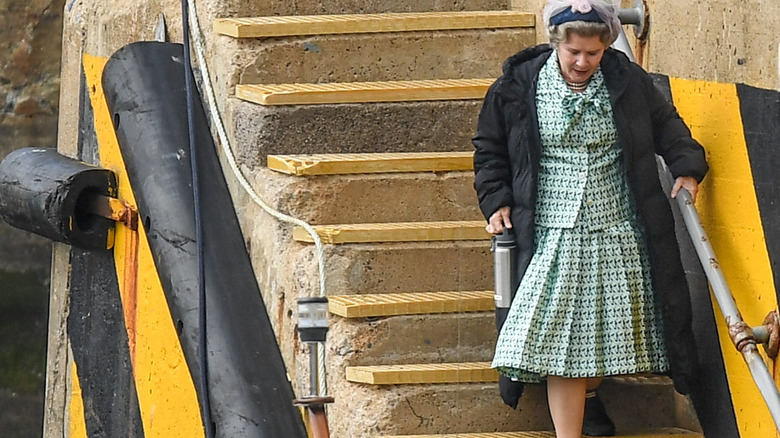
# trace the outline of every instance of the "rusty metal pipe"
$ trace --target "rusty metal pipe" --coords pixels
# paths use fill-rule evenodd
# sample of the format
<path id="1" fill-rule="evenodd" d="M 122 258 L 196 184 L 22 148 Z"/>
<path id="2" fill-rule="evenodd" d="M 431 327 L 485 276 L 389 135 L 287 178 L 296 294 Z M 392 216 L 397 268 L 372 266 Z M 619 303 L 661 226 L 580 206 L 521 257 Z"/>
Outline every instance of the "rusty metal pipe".
<path id="1" fill-rule="evenodd" d="M 330 438 L 329 428 L 325 406 L 334 402 L 334 398 L 327 396 L 313 396 L 313 395 L 294 400 L 294 405 L 306 409 L 305 420 L 310 438 Z"/>
<path id="2" fill-rule="evenodd" d="M 629 25 L 633 26 L 635 35 L 641 42 L 647 39 L 650 22 L 650 15 L 646 4 L 646 0 L 635 0 L 632 8 L 618 9 L 618 17 L 622 25 Z"/>
<path id="3" fill-rule="evenodd" d="M 312 438 L 330 438 L 329 426 L 325 410 L 324 404 L 317 404 L 309 407 L 309 424 L 312 436 Z"/>
<path id="4" fill-rule="evenodd" d="M 644 0 L 635 0 L 633 8 L 618 9 L 618 17 L 622 25 L 629 25 L 633 26 L 636 37 L 641 41 L 645 40 L 647 36 L 647 30 L 649 26 L 649 16 Z M 637 63 L 632 51 L 624 29 L 621 26 L 621 30 L 617 38 L 613 43 L 614 48 L 626 54 L 630 61 Z"/>
<path id="5" fill-rule="evenodd" d="M 741 353 L 765 402 L 769 409 L 778 430 L 780 430 L 780 394 L 770 373 L 756 345 L 757 340 L 752 328 L 744 322 L 738 309 L 703 226 L 690 194 L 687 190 L 681 189 L 678 193 L 676 200 L 682 215 L 696 251 L 728 327 L 730 336 L 736 347 Z"/>
<path id="6" fill-rule="evenodd" d="M 758 326 L 752 328 L 755 339 L 757 342 L 764 343 L 768 341 L 769 339 L 769 333 L 765 326 Z"/>

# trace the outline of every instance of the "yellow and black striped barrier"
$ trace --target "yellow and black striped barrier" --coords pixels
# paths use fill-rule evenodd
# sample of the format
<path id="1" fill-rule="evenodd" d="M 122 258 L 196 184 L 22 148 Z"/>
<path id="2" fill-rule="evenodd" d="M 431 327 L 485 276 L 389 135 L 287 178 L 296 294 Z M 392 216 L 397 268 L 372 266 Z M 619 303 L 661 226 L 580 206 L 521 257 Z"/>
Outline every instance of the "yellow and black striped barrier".
<path id="1" fill-rule="evenodd" d="M 293 392 L 253 273 L 202 108 L 196 107 L 196 137 L 201 159 L 198 165 L 204 192 L 202 201 L 208 319 L 208 393 L 198 384 L 202 370 L 199 359 L 197 280 L 191 170 L 187 153 L 187 132 L 181 45 L 158 43 L 135 43 L 120 50 L 109 60 L 84 55 L 84 86 L 89 98 L 82 103 L 82 158 L 94 157 L 96 165 L 114 171 L 118 180 L 118 197 L 138 212 L 137 229 L 118 223 L 112 252 L 72 249 L 68 331 L 73 356 L 70 431 L 73 437 L 122 436 L 205 436 L 201 410 L 204 396 L 209 396 L 213 426 L 219 436 L 304 437 L 306 432 L 298 409 L 293 406 Z"/>
<path id="2" fill-rule="evenodd" d="M 710 170 L 703 184 L 696 206 L 720 265 L 744 320 L 755 326 L 760 325 L 766 315 L 778 306 L 778 278 L 780 258 L 780 174 L 776 169 L 780 159 L 780 93 L 747 86 L 670 78 L 656 75 L 657 85 L 673 102 L 695 138 L 705 146 Z M 706 436 L 719 437 L 766 438 L 778 436 L 775 425 L 740 353 L 734 348 L 717 304 L 710 296 L 709 289 L 686 234 L 681 243 L 689 248 L 684 255 L 693 296 L 694 323 L 700 358 L 699 385 L 692 396 Z M 780 378 L 780 370 L 775 370 L 775 382 Z"/>

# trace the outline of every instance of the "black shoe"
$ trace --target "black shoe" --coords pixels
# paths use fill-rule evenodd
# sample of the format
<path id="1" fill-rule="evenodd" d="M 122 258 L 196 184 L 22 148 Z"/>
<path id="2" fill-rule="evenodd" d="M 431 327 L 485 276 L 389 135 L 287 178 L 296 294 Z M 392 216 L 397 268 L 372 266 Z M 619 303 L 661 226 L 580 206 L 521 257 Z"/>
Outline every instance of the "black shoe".
<path id="1" fill-rule="evenodd" d="M 592 396 L 586 397 L 585 404 L 582 434 L 586 436 L 615 436 L 615 428 L 614 424 L 607 414 L 603 404 L 596 394 Z"/>

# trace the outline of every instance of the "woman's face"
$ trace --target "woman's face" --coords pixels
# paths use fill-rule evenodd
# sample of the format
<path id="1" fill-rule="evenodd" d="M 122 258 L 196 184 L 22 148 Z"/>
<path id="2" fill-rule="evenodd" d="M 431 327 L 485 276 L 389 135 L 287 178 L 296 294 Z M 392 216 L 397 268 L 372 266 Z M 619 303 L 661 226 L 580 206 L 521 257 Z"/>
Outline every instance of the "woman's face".
<path id="1" fill-rule="evenodd" d="M 576 83 L 587 82 L 597 69 L 607 46 L 600 40 L 599 36 L 584 37 L 571 33 L 567 41 L 559 43 L 558 48 L 558 54 L 560 69 L 563 76 L 566 81 Z"/>

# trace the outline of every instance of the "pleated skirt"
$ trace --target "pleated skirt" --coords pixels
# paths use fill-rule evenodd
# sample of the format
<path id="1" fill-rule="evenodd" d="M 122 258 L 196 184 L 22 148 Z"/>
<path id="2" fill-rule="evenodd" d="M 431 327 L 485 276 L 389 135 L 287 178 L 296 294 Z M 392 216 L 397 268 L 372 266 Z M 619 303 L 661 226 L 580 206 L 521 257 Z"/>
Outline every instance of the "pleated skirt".
<path id="1" fill-rule="evenodd" d="M 581 223 L 572 228 L 549 228 L 537 225 L 535 238 L 536 250 L 519 287 L 498 339 L 492 366 L 511 379 L 531 383 L 539 382 L 549 376 L 580 378 L 641 373 L 666 373 L 669 368 L 663 337 L 661 317 L 651 284 L 649 263 L 643 239 L 634 219 L 600 230 L 591 230 Z"/>

